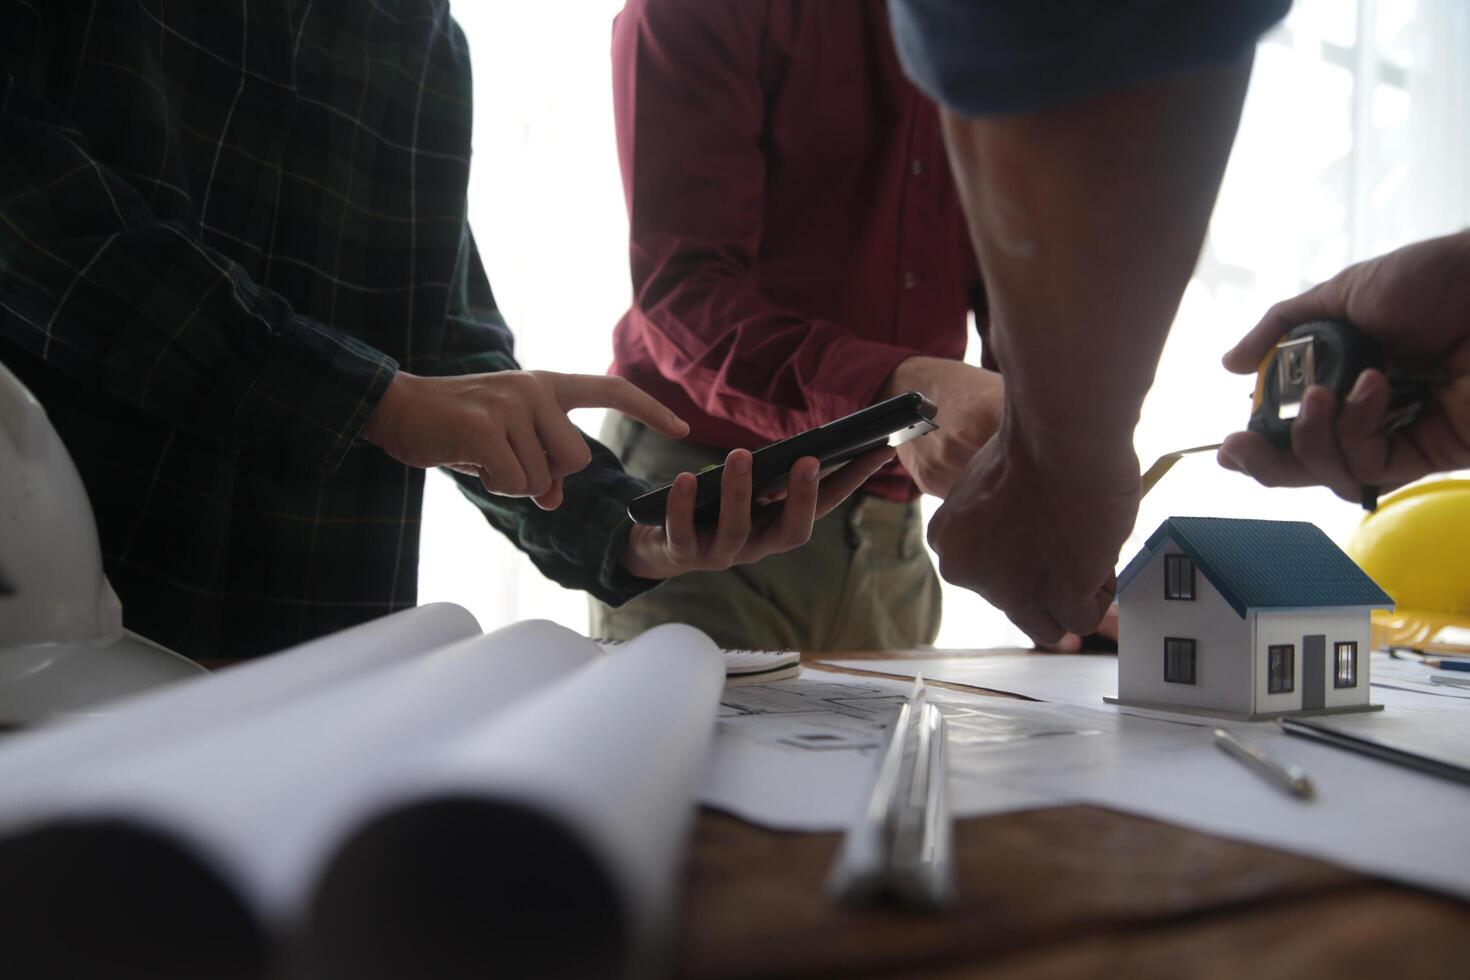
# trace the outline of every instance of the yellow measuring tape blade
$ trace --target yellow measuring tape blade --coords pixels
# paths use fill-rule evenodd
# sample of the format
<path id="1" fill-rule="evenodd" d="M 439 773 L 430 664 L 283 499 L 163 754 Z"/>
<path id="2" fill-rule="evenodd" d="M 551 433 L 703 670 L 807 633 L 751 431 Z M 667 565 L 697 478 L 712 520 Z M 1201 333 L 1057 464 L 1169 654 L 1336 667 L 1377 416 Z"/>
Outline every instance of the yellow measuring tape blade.
<path id="1" fill-rule="evenodd" d="M 1183 449 L 1164 454 L 1160 457 L 1142 474 L 1140 482 L 1140 495 L 1146 495 L 1179 460 L 1185 456 L 1219 449 L 1221 444 L 1217 443 Z"/>

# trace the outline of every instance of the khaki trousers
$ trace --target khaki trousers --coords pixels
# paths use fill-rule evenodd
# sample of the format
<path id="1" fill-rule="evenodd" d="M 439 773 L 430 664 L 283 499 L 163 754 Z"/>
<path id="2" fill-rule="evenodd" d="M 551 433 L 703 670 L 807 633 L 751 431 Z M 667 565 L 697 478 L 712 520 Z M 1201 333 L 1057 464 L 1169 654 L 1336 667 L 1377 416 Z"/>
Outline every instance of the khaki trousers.
<path id="1" fill-rule="evenodd" d="M 899 503 L 857 493 L 817 522 L 806 546 L 725 571 L 690 573 L 673 579 L 615 609 L 591 599 L 590 636 L 624 641 L 662 623 L 681 622 L 698 627 L 724 648 L 777 649 L 823 652 L 905 649 L 933 643 L 942 616 L 939 579 L 923 546 L 922 518 L 917 503 Z M 660 487 L 682 471 L 694 472 L 723 460 L 724 453 L 712 448 L 671 440 L 617 413 L 610 412 L 599 439 L 619 457 L 627 471 Z"/>

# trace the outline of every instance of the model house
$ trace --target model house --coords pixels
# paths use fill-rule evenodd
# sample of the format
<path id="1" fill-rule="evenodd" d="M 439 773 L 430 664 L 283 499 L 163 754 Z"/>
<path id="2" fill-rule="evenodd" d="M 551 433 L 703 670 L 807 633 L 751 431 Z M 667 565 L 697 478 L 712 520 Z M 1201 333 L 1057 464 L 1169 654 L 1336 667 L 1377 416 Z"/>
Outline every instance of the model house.
<path id="1" fill-rule="evenodd" d="M 1164 521 L 1118 577 L 1119 614 L 1119 694 L 1113 703 L 1191 711 L 1256 720 L 1288 714 L 1375 710 L 1369 702 L 1370 612 L 1393 605 L 1391 598 L 1318 528 L 1309 523 L 1176 516 Z"/>

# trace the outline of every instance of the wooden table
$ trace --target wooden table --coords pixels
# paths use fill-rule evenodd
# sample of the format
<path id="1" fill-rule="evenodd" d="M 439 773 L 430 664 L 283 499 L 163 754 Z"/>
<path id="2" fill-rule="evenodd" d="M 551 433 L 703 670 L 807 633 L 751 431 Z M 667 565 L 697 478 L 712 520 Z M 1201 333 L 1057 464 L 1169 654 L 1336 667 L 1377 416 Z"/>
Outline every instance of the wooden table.
<path id="1" fill-rule="evenodd" d="M 708 810 L 699 814 L 694 832 L 676 961 L 678 976 L 705 978 L 764 977 L 872 977 L 1009 978 L 1071 977 L 1352 978 L 1470 977 L 1470 904 L 1399 886 L 1322 862 L 1096 807 L 1068 806 L 959 821 L 955 830 L 960 899 L 953 911 L 935 917 L 884 909 L 841 910 L 827 902 L 822 887 L 840 835 L 775 833 Z"/>

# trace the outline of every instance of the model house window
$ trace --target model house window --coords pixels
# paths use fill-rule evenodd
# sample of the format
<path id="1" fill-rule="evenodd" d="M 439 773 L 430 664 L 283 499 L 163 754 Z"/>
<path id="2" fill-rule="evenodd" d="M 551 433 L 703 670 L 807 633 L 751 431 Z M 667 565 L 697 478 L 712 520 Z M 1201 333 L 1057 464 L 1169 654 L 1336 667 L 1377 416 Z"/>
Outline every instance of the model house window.
<path id="1" fill-rule="evenodd" d="M 1334 644 L 1334 688 L 1348 688 L 1357 686 L 1357 642 L 1339 642 Z"/>
<path id="2" fill-rule="evenodd" d="M 1165 567 L 1166 581 L 1165 598 L 1172 600 L 1195 600 L 1194 581 L 1194 564 L 1188 556 L 1171 554 L 1165 556 Z"/>
<path id="3" fill-rule="evenodd" d="M 1165 637 L 1165 682 L 1192 685 L 1196 683 L 1196 644 L 1194 639 Z"/>
<path id="4" fill-rule="evenodd" d="M 1294 690 L 1294 645 L 1271 645 L 1268 649 L 1268 694 L 1289 693 Z"/>

